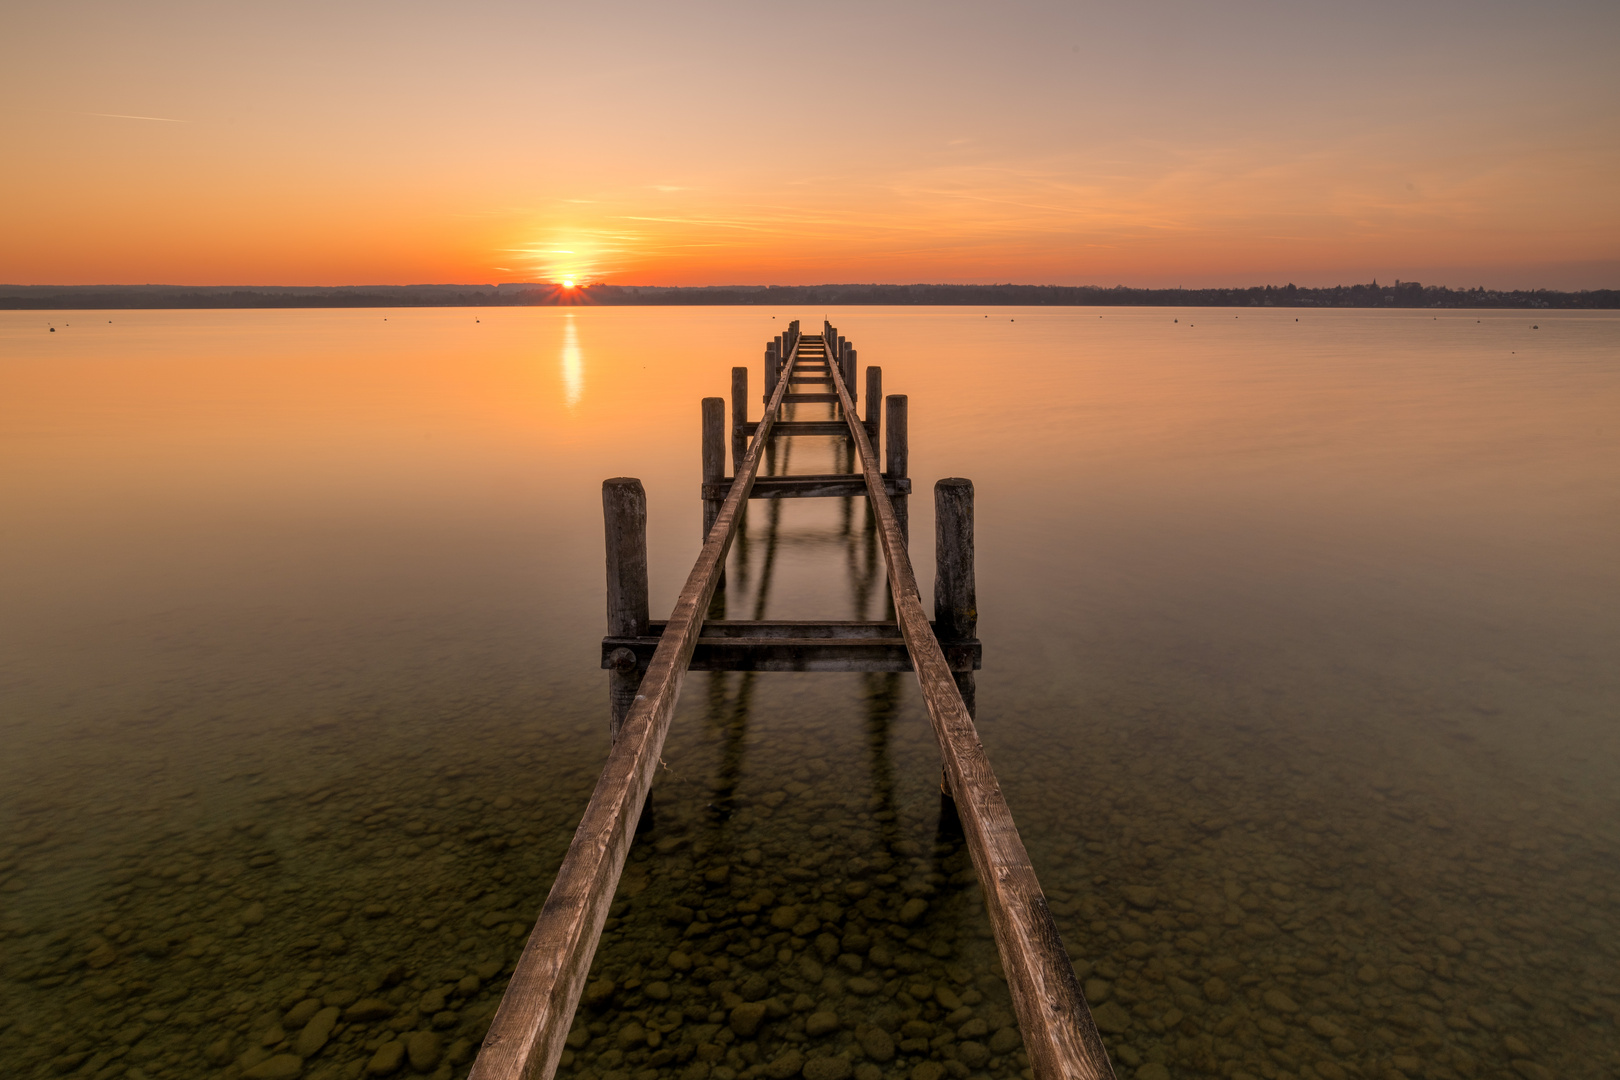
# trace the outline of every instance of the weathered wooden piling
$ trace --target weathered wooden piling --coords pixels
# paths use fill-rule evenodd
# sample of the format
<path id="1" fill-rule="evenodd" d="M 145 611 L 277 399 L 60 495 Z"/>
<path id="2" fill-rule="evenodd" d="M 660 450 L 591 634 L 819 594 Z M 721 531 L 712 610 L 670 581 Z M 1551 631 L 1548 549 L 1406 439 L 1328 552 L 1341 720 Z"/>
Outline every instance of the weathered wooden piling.
<path id="1" fill-rule="evenodd" d="M 882 385 L 882 370 L 880 366 L 870 365 L 866 370 L 866 424 L 868 435 L 874 446 L 879 445 L 879 438 L 881 430 L 881 413 L 883 408 Z"/>
<path id="2" fill-rule="evenodd" d="M 747 391 L 748 376 L 747 367 L 736 366 L 731 369 L 731 403 L 732 433 L 731 440 L 733 469 L 740 469 L 746 452 L 747 438 L 743 433 L 748 414 Z"/>
<path id="3" fill-rule="evenodd" d="M 977 621 L 974 534 L 974 489 L 971 479 L 946 478 L 935 484 L 936 572 L 934 595 L 936 633 L 943 647 L 949 643 L 976 639 Z M 969 716 L 976 719 L 976 677 L 973 671 L 955 670 L 953 676 Z"/>
<path id="4" fill-rule="evenodd" d="M 777 346 L 773 344 L 767 344 L 764 355 L 763 372 L 764 399 L 767 403 L 771 398 L 775 390 L 779 375 L 779 366 L 777 360 Z"/>
<path id="5" fill-rule="evenodd" d="M 721 397 L 702 398 L 702 476 L 705 484 L 718 484 L 725 475 L 726 440 L 725 435 L 725 402 Z M 704 499 L 703 536 L 707 537 L 719 512 L 721 499 L 716 498 Z"/>
<path id="6" fill-rule="evenodd" d="M 886 399 L 886 411 L 885 424 L 887 469 L 883 475 L 893 481 L 908 477 L 909 460 L 907 415 L 908 407 L 908 395 L 889 395 Z M 909 518 L 907 500 L 903 494 L 894 498 L 894 512 L 902 538 L 909 541 Z"/>
<path id="7" fill-rule="evenodd" d="M 608 627 L 614 636 L 633 637 L 647 634 L 649 623 L 646 494 L 639 479 L 621 477 L 605 480 L 602 492 L 605 530 Z M 641 683 L 641 671 L 635 654 L 627 648 L 613 651 L 609 663 L 610 734 L 615 740 Z"/>

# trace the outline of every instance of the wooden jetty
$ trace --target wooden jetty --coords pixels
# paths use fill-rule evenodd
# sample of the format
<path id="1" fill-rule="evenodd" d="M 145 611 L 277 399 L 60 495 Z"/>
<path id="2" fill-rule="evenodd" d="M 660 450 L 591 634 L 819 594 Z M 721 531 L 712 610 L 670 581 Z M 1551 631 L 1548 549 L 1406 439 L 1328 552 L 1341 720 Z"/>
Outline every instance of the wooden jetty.
<path id="1" fill-rule="evenodd" d="M 1111 1066 L 1012 817 L 974 727 L 975 671 L 980 663 L 973 561 L 972 482 L 950 478 L 936 484 L 936 620 L 928 620 L 907 551 L 909 480 L 906 396 L 883 396 L 880 368 L 866 368 L 866 417 L 856 408 L 857 351 L 828 324 L 820 336 L 802 336 L 797 321 L 765 348 L 763 416 L 748 420 L 747 367 L 733 368 L 729 440 L 724 399 L 702 400 L 703 546 L 668 620 L 652 622 L 648 606 L 645 492 L 634 478 L 604 481 L 609 627 L 601 648 L 609 679 L 611 748 L 600 778 L 474 1064 L 472 1080 L 550 1080 L 554 1073 L 649 792 L 685 674 L 689 670 L 914 671 L 940 748 L 944 787 L 953 799 L 980 886 L 1035 1080 L 1112 1078 Z M 858 496 L 869 499 L 887 569 L 895 617 L 893 622 L 739 621 L 707 618 L 747 499 Z M 853 445 L 856 472 L 807 476 L 760 476 L 775 439 L 799 435 L 846 435 Z M 835 420 L 783 420 L 786 405 L 823 402 L 834 407 Z M 733 475 L 725 476 L 726 442 L 730 441 Z M 885 443 L 887 470 L 875 449 L 881 435 Z"/>

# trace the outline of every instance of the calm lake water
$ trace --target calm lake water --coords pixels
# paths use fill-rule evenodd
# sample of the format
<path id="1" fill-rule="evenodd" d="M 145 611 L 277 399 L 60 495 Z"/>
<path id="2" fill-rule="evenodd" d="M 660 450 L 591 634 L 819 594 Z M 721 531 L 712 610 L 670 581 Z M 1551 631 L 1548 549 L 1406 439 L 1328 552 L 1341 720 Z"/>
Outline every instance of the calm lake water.
<path id="1" fill-rule="evenodd" d="M 654 617 L 666 613 L 699 547 L 699 397 L 727 393 L 731 365 L 748 364 L 757 395 L 763 342 L 792 319 L 831 320 L 911 403 L 912 554 L 927 597 L 932 576 L 932 481 L 962 475 L 977 484 L 981 732 L 1122 1077 L 1620 1077 L 1620 314 L 1121 309 L 747 309 L 0 313 L 0 1068 L 6 1075 L 153 1078 L 464 1076 L 584 804 L 607 746 L 600 480 L 638 475 L 648 488 Z M 656 824 L 635 847 L 561 1074 L 586 1080 L 932 1080 L 1028 1076 L 966 853 L 939 812 L 937 752 L 910 675 L 691 675 L 654 793 Z M 730 617 L 883 618 L 883 567 L 860 503 L 754 503 L 730 569 Z M 835 440 L 796 440 L 780 467 L 830 472 Z"/>

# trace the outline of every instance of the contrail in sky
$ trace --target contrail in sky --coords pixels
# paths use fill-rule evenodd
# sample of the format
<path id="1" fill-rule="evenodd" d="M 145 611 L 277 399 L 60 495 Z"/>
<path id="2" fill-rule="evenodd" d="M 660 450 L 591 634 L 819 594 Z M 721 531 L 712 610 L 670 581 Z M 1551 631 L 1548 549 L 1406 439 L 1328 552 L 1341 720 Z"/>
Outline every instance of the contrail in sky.
<path id="1" fill-rule="evenodd" d="M 82 112 L 78 115 L 98 117 L 130 119 L 159 122 L 180 123 L 187 123 L 190 121 L 177 119 L 121 114 L 109 114 L 94 112 Z"/>

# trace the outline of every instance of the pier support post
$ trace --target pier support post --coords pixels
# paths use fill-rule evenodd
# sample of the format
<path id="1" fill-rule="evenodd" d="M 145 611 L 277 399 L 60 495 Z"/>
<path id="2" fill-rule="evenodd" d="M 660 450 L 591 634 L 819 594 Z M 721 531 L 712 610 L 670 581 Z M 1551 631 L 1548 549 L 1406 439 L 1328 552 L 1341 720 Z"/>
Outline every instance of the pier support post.
<path id="1" fill-rule="evenodd" d="M 640 479 L 621 477 L 604 480 L 602 493 L 605 531 L 608 635 L 614 637 L 640 637 L 648 632 L 649 616 L 646 526 L 646 495 Z M 609 659 L 610 736 L 615 739 L 633 703 L 642 678 L 635 655 L 628 649 L 617 649 Z"/>
<path id="2" fill-rule="evenodd" d="M 883 407 L 882 386 L 882 370 L 880 366 L 868 366 L 866 373 L 866 422 L 869 440 L 874 448 L 880 445 L 879 437 L 881 430 L 881 412 Z"/>
<path id="3" fill-rule="evenodd" d="M 845 384 L 850 394 L 852 402 L 858 404 L 859 396 L 856 386 L 856 379 L 858 370 L 857 351 L 853 346 L 847 346 L 845 350 L 844 361 L 841 373 Z"/>
<path id="4" fill-rule="evenodd" d="M 717 397 L 702 398 L 702 480 L 704 484 L 717 484 L 725 479 L 725 400 Z M 718 515 L 723 500 L 705 498 L 702 539 L 706 540 Z"/>
<path id="5" fill-rule="evenodd" d="M 768 404 L 775 391 L 778 379 L 778 368 L 776 360 L 776 347 L 772 344 L 768 343 L 765 350 L 764 359 L 764 391 L 762 400 Z"/>
<path id="6" fill-rule="evenodd" d="M 934 598 L 937 635 L 942 642 L 970 641 L 976 637 L 977 612 L 976 607 L 974 528 L 974 488 L 970 479 L 946 478 L 935 484 L 936 572 Z M 976 718 L 976 677 L 973 671 L 952 672 L 970 718 Z"/>
<path id="7" fill-rule="evenodd" d="M 747 387 L 747 367 L 738 366 L 732 368 L 731 397 L 731 411 L 732 435 L 731 439 L 733 470 L 734 475 L 741 469 L 747 446 L 747 440 L 740 427 L 748 420 Z"/>
<path id="8" fill-rule="evenodd" d="M 908 448 L 907 409 L 908 399 L 906 395 L 889 395 L 886 399 L 886 455 L 888 467 L 885 476 L 894 480 L 908 476 Z M 901 536 L 909 548 L 909 526 L 908 497 L 904 495 L 894 495 L 891 500 Z"/>

